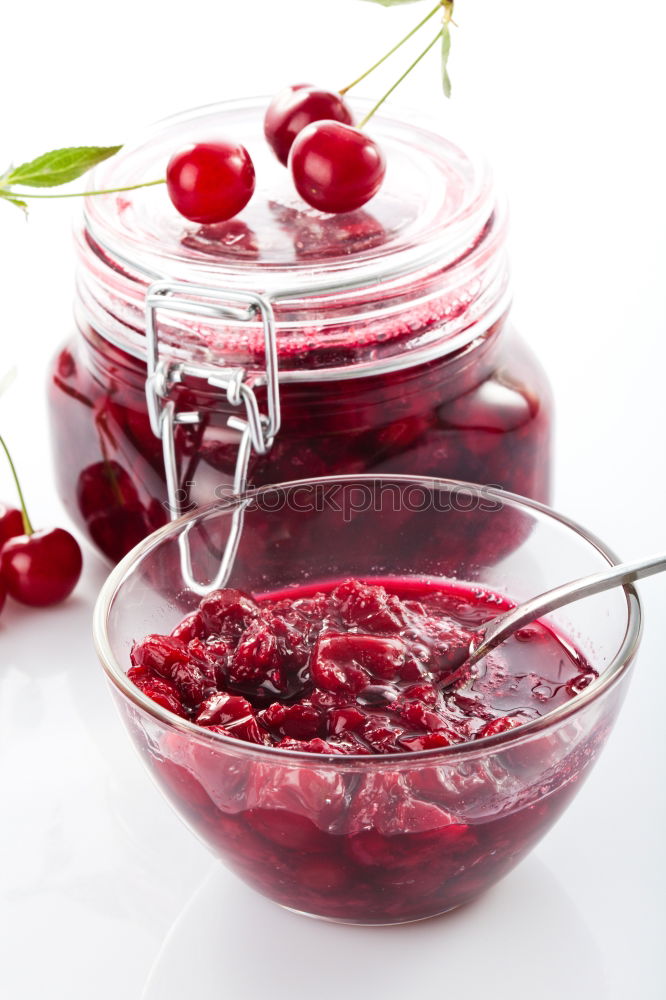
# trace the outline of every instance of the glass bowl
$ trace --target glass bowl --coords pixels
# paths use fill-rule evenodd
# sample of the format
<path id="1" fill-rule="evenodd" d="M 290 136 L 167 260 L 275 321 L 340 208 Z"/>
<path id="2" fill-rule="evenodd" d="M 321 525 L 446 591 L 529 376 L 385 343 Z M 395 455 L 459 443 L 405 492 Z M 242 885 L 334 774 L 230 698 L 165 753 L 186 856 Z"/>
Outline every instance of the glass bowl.
<path id="1" fill-rule="evenodd" d="M 641 609 L 634 587 L 617 588 L 562 609 L 544 620 L 577 646 L 600 676 L 573 699 L 543 717 L 516 729 L 460 746 L 373 757 L 330 756 L 252 745 L 202 728 L 159 707 L 127 679 L 131 644 L 148 633 L 167 633 L 196 606 L 205 587 L 226 563 L 227 585 L 259 595 L 320 581 L 393 577 L 478 583 L 518 602 L 565 581 L 603 569 L 617 561 L 613 553 L 584 529 L 540 504 L 498 490 L 442 479 L 361 476 L 309 480 L 261 488 L 197 511 L 157 531 L 139 545 L 113 570 L 99 597 L 93 622 L 96 646 L 124 722 L 149 771 L 189 827 L 246 883 L 283 906 L 306 914 L 350 923 L 383 924 L 417 920 L 443 913 L 477 896 L 512 869 L 548 830 L 573 798 L 604 744 L 621 705 L 641 635 Z"/>

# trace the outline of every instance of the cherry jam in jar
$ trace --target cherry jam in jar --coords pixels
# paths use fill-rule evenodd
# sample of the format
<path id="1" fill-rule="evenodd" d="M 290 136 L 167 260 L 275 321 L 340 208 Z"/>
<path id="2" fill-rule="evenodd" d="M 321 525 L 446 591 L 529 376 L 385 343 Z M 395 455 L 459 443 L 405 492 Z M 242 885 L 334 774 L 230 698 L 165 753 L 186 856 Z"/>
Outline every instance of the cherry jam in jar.
<path id="1" fill-rule="evenodd" d="M 511 328 L 504 213 L 493 192 L 487 168 L 442 137 L 416 124 L 388 118 L 373 119 L 373 135 L 381 144 L 389 164 L 384 187 L 363 210 L 337 216 L 321 215 L 302 202 L 262 137 L 263 104 L 255 101 L 212 106 L 168 120 L 97 170 L 94 187 L 108 189 L 162 177 L 170 154 L 190 142 L 230 135 L 250 149 L 259 181 L 252 201 L 236 219 L 215 226 L 198 226 L 177 215 L 162 185 L 87 199 L 79 233 L 75 335 L 55 357 L 50 378 L 51 423 L 59 492 L 75 521 L 110 560 L 117 560 L 157 526 L 229 490 L 324 475 L 369 473 L 441 476 L 496 486 L 540 500 L 548 500 L 551 411 L 549 387 L 537 361 Z"/>

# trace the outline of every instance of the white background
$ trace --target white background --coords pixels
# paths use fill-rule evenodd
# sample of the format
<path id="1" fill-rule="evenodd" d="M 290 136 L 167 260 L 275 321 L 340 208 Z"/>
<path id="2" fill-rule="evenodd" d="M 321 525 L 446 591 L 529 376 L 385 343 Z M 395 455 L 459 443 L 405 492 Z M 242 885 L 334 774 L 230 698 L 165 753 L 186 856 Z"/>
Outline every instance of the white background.
<path id="1" fill-rule="evenodd" d="M 395 930 L 357 930 L 303 920 L 267 904 L 224 873 L 182 827 L 144 775 L 115 717 L 92 650 L 89 625 L 92 602 L 106 569 L 88 549 L 84 580 L 68 605 L 40 614 L 7 606 L 0 620 L 0 989 L 9 1000 L 47 996 L 56 1000 L 181 997 L 199 990 L 239 1000 L 314 995 L 325 998 L 462 993 L 473 1000 L 489 997 L 658 998 L 664 993 L 666 661 L 663 638 L 666 585 L 662 579 L 644 583 L 647 629 L 630 696 L 607 750 L 582 793 L 532 857 L 480 902 L 442 920 Z M 557 398 L 556 506 L 586 524 L 627 558 L 665 548 L 666 433 L 664 272 L 666 235 L 663 138 L 666 14 L 655 0 L 594 0 L 553 4 L 524 0 L 458 0 L 452 60 L 453 101 L 441 98 L 435 55 L 403 87 L 401 103 L 428 107 L 446 127 L 461 119 L 491 157 L 511 204 L 516 320 L 548 368 Z M 357 75 L 427 11 L 427 4 L 388 10 L 357 0 L 189 0 L 188 4 L 37 2 L 5 9 L 0 40 L 0 169 L 59 145 L 123 142 L 146 122 L 186 107 L 247 94 L 274 92 L 285 83 L 310 80 L 336 88 Z M 16 362 L 20 379 L 0 404 L 0 427 L 12 443 L 36 523 L 45 525 L 64 520 L 52 484 L 43 384 L 46 362 L 70 328 L 73 265 L 69 234 L 77 202 L 35 202 L 27 225 L 14 207 L 0 205 L 0 370 Z M 393 77 L 382 73 L 363 93 L 378 94 Z M 0 469 L 0 495 L 13 497 L 7 472 Z"/>

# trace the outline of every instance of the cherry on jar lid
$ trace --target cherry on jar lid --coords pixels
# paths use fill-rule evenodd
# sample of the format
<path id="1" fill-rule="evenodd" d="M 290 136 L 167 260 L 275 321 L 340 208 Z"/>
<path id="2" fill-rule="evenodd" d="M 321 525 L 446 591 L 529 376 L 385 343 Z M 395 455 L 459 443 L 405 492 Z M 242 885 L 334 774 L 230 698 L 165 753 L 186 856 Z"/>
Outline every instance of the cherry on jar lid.
<path id="1" fill-rule="evenodd" d="M 263 120 L 268 98 L 211 105 L 164 120 L 94 172 L 95 189 L 129 186 L 164 176 L 170 155 L 192 142 L 229 138 L 246 146 L 256 166 L 257 186 L 253 198 L 238 216 L 225 223 L 203 226 L 188 221 L 173 208 L 164 185 L 86 198 L 83 225 L 79 232 L 79 305 L 84 318 L 105 338 L 137 357 L 145 357 L 145 312 L 147 292 L 155 282 L 192 287 L 192 302 L 205 302 L 202 286 L 223 300 L 225 292 L 256 294 L 267 302 L 274 316 L 280 379 L 352 377 L 414 365 L 457 349 L 481 335 L 507 311 L 509 294 L 504 211 L 497 204 L 487 166 L 441 136 L 414 123 L 414 119 L 373 118 L 368 131 L 381 145 L 387 160 L 387 177 L 380 191 L 362 210 L 335 216 L 321 214 L 304 203 L 263 137 Z M 171 309 L 154 315 L 161 354 L 211 363 L 264 367 L 264 329 L 259 319 L 198 315 Z"/>

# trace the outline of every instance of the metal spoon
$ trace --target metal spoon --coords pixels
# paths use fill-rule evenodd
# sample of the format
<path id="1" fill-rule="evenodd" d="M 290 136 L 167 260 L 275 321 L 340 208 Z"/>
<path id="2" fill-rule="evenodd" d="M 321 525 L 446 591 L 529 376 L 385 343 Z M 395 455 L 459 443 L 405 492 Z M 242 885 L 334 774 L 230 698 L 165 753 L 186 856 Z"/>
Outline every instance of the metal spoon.
<path id="1" fill-rule="evenodd" d="M 533 598 L 490 620 L 477 631 L 471 643 L 469 655 L 464 664 L 465 668 L 470 667 L 517 630 L 547 614 L 579 599 L 605 591 L 615 586 L 627 584 L 666 570 L 666 553 L 638 561 L 622 564 L 559 586 Z"/>

